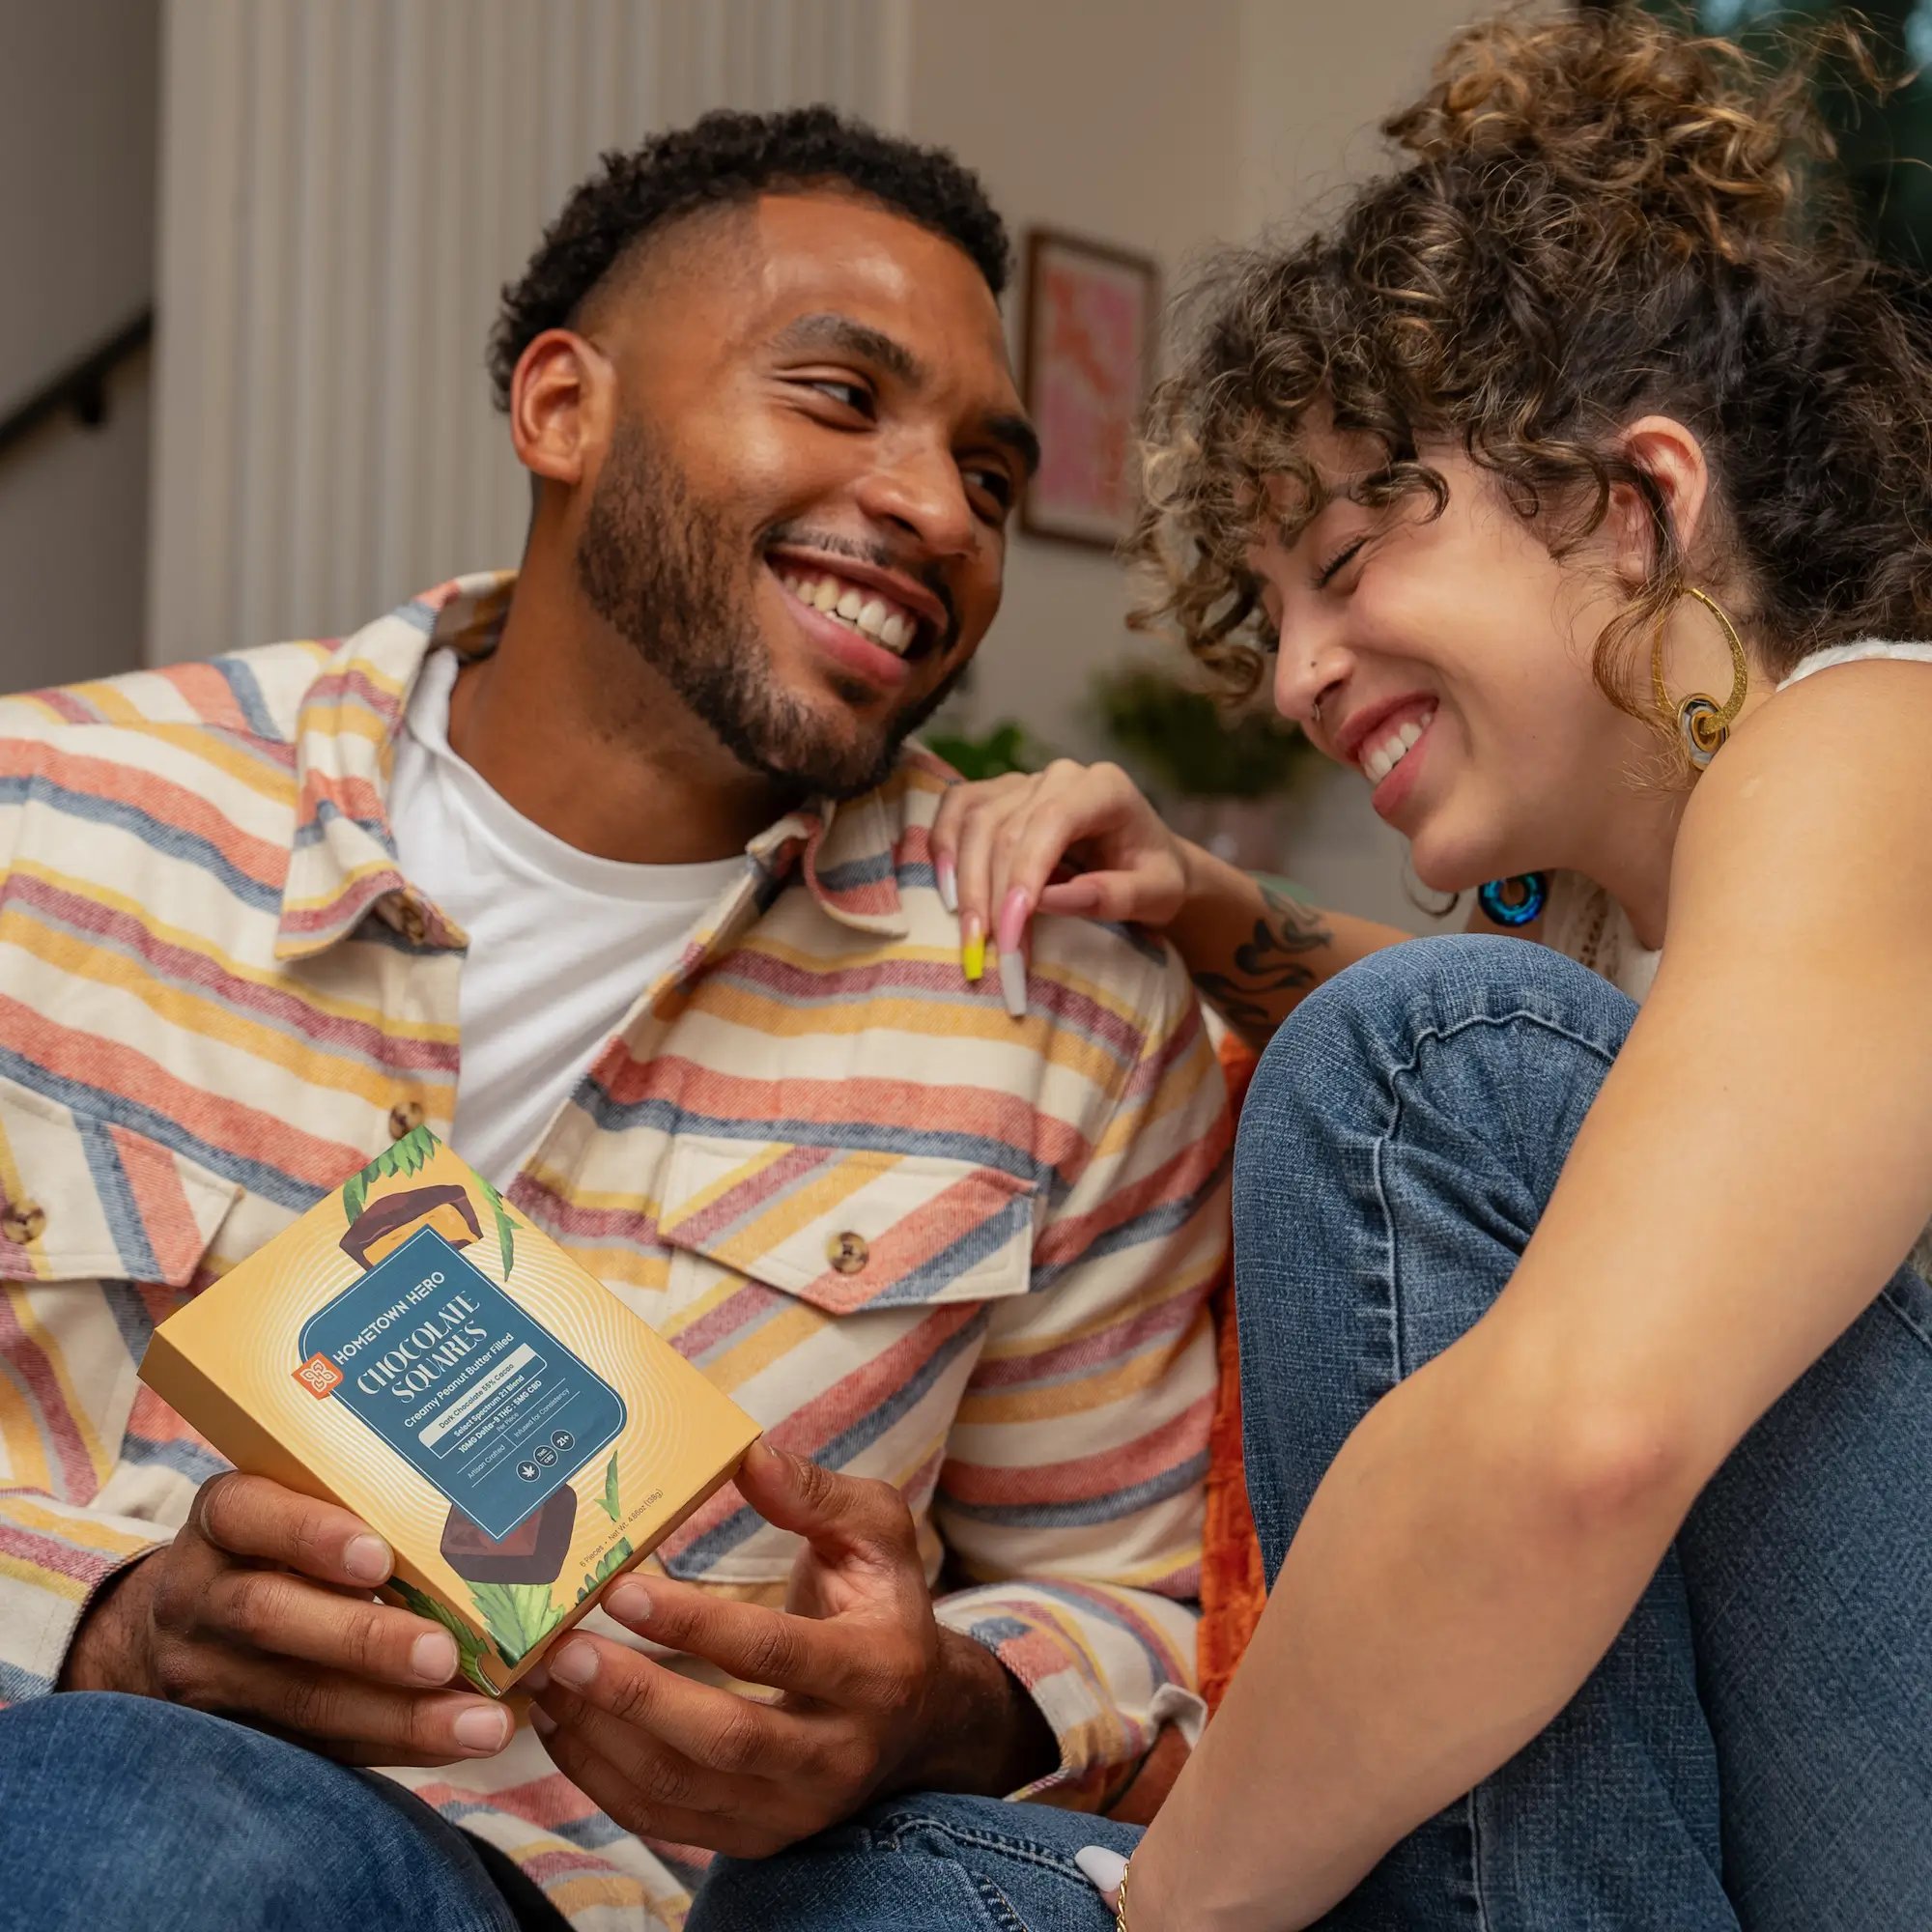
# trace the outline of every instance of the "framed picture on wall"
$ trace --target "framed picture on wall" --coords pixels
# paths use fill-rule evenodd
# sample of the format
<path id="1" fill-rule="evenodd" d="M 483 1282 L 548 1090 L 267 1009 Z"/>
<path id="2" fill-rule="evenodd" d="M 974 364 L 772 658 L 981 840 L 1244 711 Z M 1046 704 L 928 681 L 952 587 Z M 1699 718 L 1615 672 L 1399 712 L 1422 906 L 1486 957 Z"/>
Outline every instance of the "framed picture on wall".
<path id="1" fill-rule="evenodd" d="M 1022 351 L 1024 394 L 1042 444 L 1041 467 L 1021 500 L 1021 527 L 1030 534 L 1112 549 L 1129 533 L 1134 504 L 1133 440 L 1151 379 L 1158 322 L 1159 272 L 1152 259 L 1053 230 L 1034 229 L 1029 233 Z"/>

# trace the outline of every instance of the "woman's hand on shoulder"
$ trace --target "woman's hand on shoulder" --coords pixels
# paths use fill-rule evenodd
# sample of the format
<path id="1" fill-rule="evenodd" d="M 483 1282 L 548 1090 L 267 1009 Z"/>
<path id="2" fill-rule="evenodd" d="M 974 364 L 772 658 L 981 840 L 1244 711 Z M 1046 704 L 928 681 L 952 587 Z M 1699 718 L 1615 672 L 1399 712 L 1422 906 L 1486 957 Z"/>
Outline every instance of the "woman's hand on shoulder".
<path id="1" fill-rule="evenodd" d="M 941 896 L 959 913 L 968 940 L 991 933 L 1002 952 L 1015 952 L 1034 913 L 1063 914 L 1165 929 L 1183 905 L 1189 881 L 1185 848 L 1124 772 L 1111 762 L 1086 766 L 1063 758 L 1037 774 L 1019 774 L 955 786 L 946 794 L 931 832 L 931 849 Z"/>

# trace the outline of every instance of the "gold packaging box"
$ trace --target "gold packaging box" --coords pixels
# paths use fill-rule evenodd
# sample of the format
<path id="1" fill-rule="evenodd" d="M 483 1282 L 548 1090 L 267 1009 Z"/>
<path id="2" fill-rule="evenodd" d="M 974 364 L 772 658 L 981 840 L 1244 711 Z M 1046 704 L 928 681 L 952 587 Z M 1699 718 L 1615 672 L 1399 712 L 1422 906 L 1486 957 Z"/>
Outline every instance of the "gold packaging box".
<path id="1" fill-rule="evenodd" d="M 390 1544 L 395 1575 L 379 1595 L 448 1627 L 458 1643 L 463 1674 L 479 1689 L 499 1695 L 592 1604 L 604 1584 L 648 1553 L 732 1475 L 758 1432 L 750 1418 L 427 1129 L 418 1127 L 156 1329 L 140 1370 L 142 1378 L 237 1467 L 349 1509 Z"/>

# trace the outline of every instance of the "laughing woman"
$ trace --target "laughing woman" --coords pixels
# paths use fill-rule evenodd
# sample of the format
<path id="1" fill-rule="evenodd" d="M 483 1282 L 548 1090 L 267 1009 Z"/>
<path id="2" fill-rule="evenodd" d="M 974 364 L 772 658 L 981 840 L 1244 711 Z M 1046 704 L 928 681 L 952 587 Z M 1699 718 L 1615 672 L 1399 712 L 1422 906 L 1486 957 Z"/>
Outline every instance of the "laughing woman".
<path id="1" fill-rule="evenodd" d="M 1269 652 L 1276 705 L 1364 779 L 1430 886 L 1487 891 L 1492 919 L 1542 937 L 1422 941 L 1289 907 L 1166 831 L 1117 772 L 1070 768 L 954 793 L 939 832 L 965 919 L 992 919 L 1009 952 L 1033 912 L 1135 919 L 1166 929 L 1234 1023 L 1268 1045 L 1241 1123 L 1235 1210 L 1249 1478 L 1272 1595 L 1229 1698 L 1144 1841 L 1107 1823 L 949 1799 L 904 1803 L 798 1856 L 772 1925 L 1104 1925 L 1070 1856 L 1089 1843 L 1132 1852 L 1122 1919 L 1136 1932 L 1277 1932 L 1289 1927 L 1696 1932 L 1932 1926 L 1932 1293 L 1909 1260 L 1932 1212 L 1932 338 L 1838 217 L 1797 81 L 1769 82 L 1732 48 L 1685 41 L 1630 10 L 1466 29 L 1422 100 L 1389 125 L 1406 164 L 1361 194 L 1331 234 L 1234 264 L 1155 414 L 1145 554 L 1165 569 L 1165 608 L 1207 662 L 1252 681 Z"/>

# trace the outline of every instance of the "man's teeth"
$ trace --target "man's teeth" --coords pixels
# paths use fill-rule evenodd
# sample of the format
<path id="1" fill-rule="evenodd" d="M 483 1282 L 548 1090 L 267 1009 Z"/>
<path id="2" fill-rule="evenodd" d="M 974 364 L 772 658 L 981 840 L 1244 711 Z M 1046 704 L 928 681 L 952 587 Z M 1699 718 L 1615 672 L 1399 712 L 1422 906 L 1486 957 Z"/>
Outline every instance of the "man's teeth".
<path id="1" fill-rule="evenodd" d="M 794 597 L 826 614 L 834 616 L 896 655 L 903 655 L 917 634 L 917 619 L 883 599 L 832 576 L 809 576 L 797 573 L 781 573 L 781 582 Z"/>
<path id="2" fill-rule="evenodd" d="M 1361 767 L 1373 783 L 1379 784 L 1420 739 L 1433 720 L 1433 713 L 1418 719 L 1412 719 L 1364 750 L 1360 756 Z"/>

